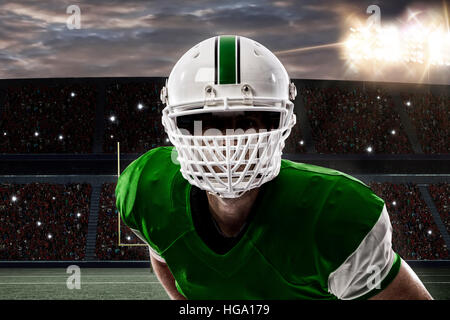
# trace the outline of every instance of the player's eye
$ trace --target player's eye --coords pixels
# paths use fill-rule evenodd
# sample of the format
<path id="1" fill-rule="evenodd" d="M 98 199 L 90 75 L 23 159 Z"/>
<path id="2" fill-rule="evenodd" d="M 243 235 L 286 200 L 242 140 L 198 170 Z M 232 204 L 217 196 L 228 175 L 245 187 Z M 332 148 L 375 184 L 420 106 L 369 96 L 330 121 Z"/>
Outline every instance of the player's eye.
<path id="1" fill-rule="evenodd" d="M 179 128 L 192 134 L 196 134 L 195 128 L 200 126 L 203 132 L 209 129 L 217 129 L 224 132 L 228 129 L 240 129 L 245 131 L 251 129 L 264 129 L 269 130 L 279 128 L 280 112 L 261 112 L 247 111 L 241 114 L 218 114 L 208 113 L 183 116 L 177 117 L 176 121 Z"/>

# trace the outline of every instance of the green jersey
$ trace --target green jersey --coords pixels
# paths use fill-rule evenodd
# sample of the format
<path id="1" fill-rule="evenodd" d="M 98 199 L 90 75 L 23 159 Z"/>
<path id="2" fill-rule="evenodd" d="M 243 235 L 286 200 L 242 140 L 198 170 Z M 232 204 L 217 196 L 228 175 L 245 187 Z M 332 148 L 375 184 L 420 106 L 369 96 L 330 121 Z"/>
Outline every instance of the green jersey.
<path id="1" fill-rule="evenodd" d="M 177 158 L 173 147 L 160 147 L 149 151 L 129 165 L 120 176 L 116 190 L 116 205 L 125 223 L 144 239 L 152 251 L 167 264 L 176 281 L 177 290 L 188 299 L 363 299 L 374 295 L 388 285 L 398 272 L 401 260 L 391 247 L 392 230 L 383 200 L 374 194 L 369 187 L 357 179 L 338 171 L 313 165 L 282 160 L 280 172 L 276 178 L 264 185 L 253 208 L 254 215 L 238 242 L 224 254 L 219 254 L 210 249 L 199 236 L 192 219 L 190 200 L 191 185 L 182 176 L 179 165 L 172 160 Z"/>

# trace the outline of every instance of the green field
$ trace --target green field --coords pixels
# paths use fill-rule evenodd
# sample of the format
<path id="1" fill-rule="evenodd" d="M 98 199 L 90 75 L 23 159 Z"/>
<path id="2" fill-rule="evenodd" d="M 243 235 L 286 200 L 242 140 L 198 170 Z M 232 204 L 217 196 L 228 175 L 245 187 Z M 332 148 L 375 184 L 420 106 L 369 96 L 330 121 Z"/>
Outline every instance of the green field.
<path id="1" fill-rule="evenodd" d="M 0 300 L 11 299 L 39 299 L 43 300 L 66 299 L 78 299 L 137 300 L 155 300 L 168 299 L 168 296 L 154 274 L 148 268 L 81 268 L 81 289 L 67 289 L 66 282 L 69 276 L 64 268 L 38 268 L 34 269 L 28 268 L 0 268 Z M 417 274 L 434 298 L 441 300 L 450 300 L 450 268 L 414 268 Z"/>

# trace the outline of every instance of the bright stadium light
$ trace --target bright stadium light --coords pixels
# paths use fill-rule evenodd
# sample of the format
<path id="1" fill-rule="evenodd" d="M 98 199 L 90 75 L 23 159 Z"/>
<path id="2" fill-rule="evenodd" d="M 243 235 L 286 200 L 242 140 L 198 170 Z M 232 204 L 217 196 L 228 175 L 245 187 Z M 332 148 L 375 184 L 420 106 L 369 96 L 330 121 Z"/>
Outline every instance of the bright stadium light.
<path id="1" fill-rule="evenodd" d="M 396 206 L 397 202 L 396 204 L 396 201 L 393 201 L 392 204 L 394 206 Z"/>
<path id="2" fill-rule="evenodd" d="M 395 129 L 394 131 L 393 129 L 391 132 L 392 135 L 395 135 L 396 133 Z"/>
<path id="3" fill-rule="evenodd" d="M 17 201 L 17 197 L 16 196 L 12 196 L 11 200 L 12 198 L 12 202 L 16 202 Z"/>
<path id="4" fill-rule="evenodd" d="M 58 139 L 59 137 L 59 140 L 63 140 L 63 135 L 59 135 Z"/>
<path id="5" fill-rule="evenodd" d="M 52 196 L 52 200 L 55 200 L 57 198 L 53 197 Z"/>
<path id="6" fill-rule="evenodd" d="M 143 106 L 140 102 L 138 105 L 138 109 L 140 110 L 143 109 Z"/>
<path id="7" fill-rule="evenodd" d="M 129 236 L 127 236 L 127 240 L 130 241 L 131 239 L 131 237 Z"/>
<path id="8" fill-rule="evenodd" d="M 116 120 L 115 116 L 111 116 L 110 119 L 111 122 L 114 122 Z"/>
<path id="9" fill-rule="evenodd" d="M 47 238 L 50 239 L 52 238 L 52 235 L 50 234 L 48 234 Z"/>
<path id="10" fill-rule="evenodd" d="M 299 143 L 300 145 L 304 145 L 304 141 L 302 140 L 300 140 Z"/>
<path id="11" fill-rule="evenodd" d="M 381 99 L 380 96 L 377 96 L 377 99 L 380 100 Z"/>
<path id="12" fill-rule="evenodd" d="M 5 132 L 2 134 L 5 136 L 8 134 Z"/>
<path id="13" fill-rule="evenodd" d="M 428 230 L 428 234 L 431 235 L 432 234 L 432 230 Z"/>
<path id="14" fill-rule="evenodd" d="M 349 69 L 353 71 L 375 73 L 379 75 L 390 71 L 392 67 L 402 66 L 410 70 L 416 69 L 426 75 L 431 67 L 448 68 L 450 64 L 450 35 L 449 20 L 446 7 L 442 12 L 432 9 L 413 12 L 409 10 L 409 16 L 389 21 L 383 21 L 383 24 L 367 24 L 361 16 L 348 19 L 351 25 L 346 25 L 346 32 L 340 40 L 343 55 L 347 60 Z"/>
<path id="15" fill-rule="evenodd" d="M 36 131 L 34 134 L 35 137 L 39 136 L 39 132 Z"/>
<path id="16" fill-rule="evenodd" d="M 42 223 L 39 221 L 37 222 L 37 226 L 41 226 Z"/>
<path id="17" fill-rule="evenodd" d="M 167 138 L 165 140 L 167 144 L 169 142 L 169 138 Z"/>
<path id="18" fill-rule="evenodd" d="M 71 94 L 71 97 L 75 97 L 75 93 L 73 91 Z"/>
<path id="19" fill-rule="evenodd" d="M 111 135 L 110 138 L 113 139 L 114 137 L 114 135 Z"/>
<path id="20" fill-rule="evenodd" d="M 372 148 L 370 145 L 367 149 L 368 152 L 371 153 L 373 149 Z"/>

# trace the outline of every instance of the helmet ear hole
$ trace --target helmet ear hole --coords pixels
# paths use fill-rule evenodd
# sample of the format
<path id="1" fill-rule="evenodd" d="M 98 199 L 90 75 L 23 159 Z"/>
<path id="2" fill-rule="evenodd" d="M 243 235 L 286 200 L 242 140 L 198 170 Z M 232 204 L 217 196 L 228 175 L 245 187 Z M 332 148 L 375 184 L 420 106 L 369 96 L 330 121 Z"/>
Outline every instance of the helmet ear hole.
<path id="1" fill-rule="evenodd" d="M 196 59 L 200 54 L 200 52 L 198 52 L 194 54 L 193 59 Z"/>

